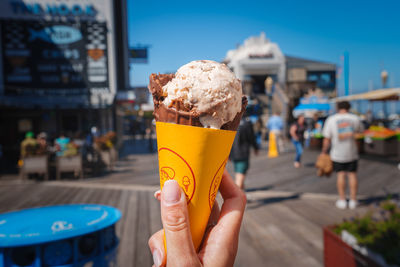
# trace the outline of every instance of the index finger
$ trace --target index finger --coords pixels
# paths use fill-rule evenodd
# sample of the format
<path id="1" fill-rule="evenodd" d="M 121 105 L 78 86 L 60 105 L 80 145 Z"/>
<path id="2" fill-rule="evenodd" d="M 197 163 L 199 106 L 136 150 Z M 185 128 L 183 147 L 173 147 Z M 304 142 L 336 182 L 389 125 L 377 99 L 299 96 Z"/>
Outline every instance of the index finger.
<path id="1" fill-rule="evenodd" d="M 243 210 L 246 203 L 246 196 L 240 188 L 234 183 L 232 178 L 225 168 L 222 178 L 219 190 L 224 200 L 224 204 L 228 201 L 234 201 L 239 207 L 243 206 Z"/>
<path id="2" fill-rule="evenodd" d="M 203 248 L 199 255 L 202 259 L 205 266 L 210 259 L 217 259 L 218 262 L 231 263 L 224 265 L 228 266 L 233 265 L 233 263 L 237 253 L 240 228 L 246 203 L 246 197 L 242 190 L 234 183 L 230 175 L 229 175 L 225 169 L 220 186 L 220 192 L 224 200 L 223 204 L 221 208 L 220 217 L 216 226 L 211 229 L 210 234 L 206 237 Z"/>
<path id="3" fill-rule="evenodd" d="M 246 196 L 244 192 L 236 185 L 227 171 L 225 169 L 223 176 L 220 187 L 220 192 L 224 200 L 224 202 L 221 208 L 220 217 L 218 224 L 219 224 L 226 228 L 227 232 L 232 231 L 232 233 L 238 233 L 240 229 L 241 222 L 246 204 Z"/>

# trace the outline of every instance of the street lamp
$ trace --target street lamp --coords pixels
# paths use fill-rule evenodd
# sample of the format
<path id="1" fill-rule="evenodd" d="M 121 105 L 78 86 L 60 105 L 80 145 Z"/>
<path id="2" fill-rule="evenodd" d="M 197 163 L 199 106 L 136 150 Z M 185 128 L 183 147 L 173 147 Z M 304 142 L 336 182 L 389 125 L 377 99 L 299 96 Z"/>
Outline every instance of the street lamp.
<path id="1" fill-rule="evenodd" d="M 386 84 L 388 79 L 388 72 L 385 70 L 384 69 L 381 73 L 382 88 L 386 88 Z"/>
<path id="2" fill-rule="evenodd" d="M 273 79 L 269 76 L 268 76 L 265 81 L 264 83 L 267 95 L 268 95 L 268 100 L 269 116 L 271 116 L 272 112 L 272 95 Z"/>

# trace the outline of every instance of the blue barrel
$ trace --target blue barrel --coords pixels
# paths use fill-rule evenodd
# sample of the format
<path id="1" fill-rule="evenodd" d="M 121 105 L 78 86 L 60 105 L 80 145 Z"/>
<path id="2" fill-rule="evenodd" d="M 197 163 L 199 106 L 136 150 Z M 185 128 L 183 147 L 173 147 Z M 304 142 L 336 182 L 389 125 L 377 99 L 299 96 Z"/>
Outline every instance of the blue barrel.
<path id="1" fill-rule="evenodd" d="M 80 204 L 78 205 L 64 205 L 35 208 L 1 214 L 0 219 L 0 267 L 31 266 L 29 267 L 50 266 L 117 266 L 116 257 L 116 249 L 118 245 L 118 240 L 115 230 L 115 224 L 121 217 L 121 212 L 117 209 L 109 206 L 89 204 Z"/>

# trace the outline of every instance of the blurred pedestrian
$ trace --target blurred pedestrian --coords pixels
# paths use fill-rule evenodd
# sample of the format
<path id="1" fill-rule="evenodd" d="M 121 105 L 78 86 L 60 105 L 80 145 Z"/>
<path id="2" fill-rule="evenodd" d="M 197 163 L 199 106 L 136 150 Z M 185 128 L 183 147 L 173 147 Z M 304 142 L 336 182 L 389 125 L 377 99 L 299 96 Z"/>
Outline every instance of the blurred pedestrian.
<path id="1" fill-rule="evenodd" d="M 47 135 L 45 132 L 42 132 L 37 135 L 37 137 L 38 149 L 37 154 L 43 155 L 47 154 L 48 150 Z"/>
<path id="2" fill-rule="evenodd" d="M 240 122 L 230 154 L 230 158 L 233 162 L 235 174 L 235 181 L 239 188 L 244 190 L 244 183 L 247 171 L 249 167 L 250 147 L 254 147 L 253 148 L 256 155 L 258 152 L 258 148 L 255 137 L 254 133 L 253 126 L 250 120 L 247 116 L 243 116 Z"/>
<path id="3" fill-rule="evenodd" d="M 260 116 L 257 116 L 257 117 L 254 124 L 254 131 L 256 138 L 257 145 L 260 149 L 261 148 L 262 142 L 262 136 L 263 124 L 262 120 Z"/>
<path id="4" fill-rule="evenodd" d="M 37 151 L 38 147 L 38 144 L 35 138 L 34 137 L 34 133 L 30 131 L 26 133 L 25 138 L 21 143 L 20 148 L 20 152 L 21 158 L 26 158 L 24 157 L 35 155 Z"/>
<path id="5" fill-rule="evenodd" d="M 337 171 L 337 187 L 339 198 L 336 202 L 336 207 L 340 209 L 344 209 L 347 207 L 347 203 L 345 193 L 345 178 L 347 174 L 350 190 L 350 198 L 348 206 L 351 210 L 357 207 L 357 197 L 356 199 L 358 184 L 357 178 L 358 152 L 355 138 L 355 134 L 363 131 L 363 126 L 359 118 L 355 115 L 349 113 L 351 105 L 348 101 L 337 102 L 337 113 L 331 116 L 329 116 L 324 125 L 323 132 L 324 138 L 322 152 L 327 154 L 330 146 L 330 156 L 333 163 L 333 168 L 336 173 Z"/>
<path id="6" fill-rule="evenodd" d="M 321 134 L 322 130 L 322 122 L 323 121 L 319 120 L 319 115 L 317 112 L 313 114 L 312 118 L 306 118 L 305 121 L 306 126 L 305 137 L 305 146 L 306 148 L 310 147 L 311 139 L 313 137 L 317 137 Z"/>
<path id="7" fill-rule="evenodd" d="M 62 132 L 61 132 L 59 137 L 55 140 L 55 144 L 57 152 L 56 153 L 57 156 L 63 156 L 67 148 L 67 144 L 70 142 L 70 138 L 66 137 L 64 133 Z"/>
<path id="8" fill-rule="evenodd" d="M 276 141 L 278 146 L 279 152 L 284 152 L 283 135 L 283 121 L 280 115 L 280 112 L 275 112 L 269 119 L 267 123 L 267 127 L 269 131 L 274 133 Z"/>
<path id="9" fill-rule="evenodd" d="M 296 122 L 291 126 L 290 131 L 291 138 L 295 148 L 296 152 L 295 160 L 294 163 L 294 167 L 299 168 L 301 165 L 301 157 L 303 152 L 304 138 L 304 133 L 306 129 L 305 120 L 305 119 L 304 115 L 299 115 Z"/>
<path id="10" fill-rule="evenodd" d="M 82 133 L 81 132 L 77 132 L 77 134 L 76 132 L 73 139 L 73 143 L 79 147 L 80 150 L 84 145 L 86 140 L 85 139 Z"/>

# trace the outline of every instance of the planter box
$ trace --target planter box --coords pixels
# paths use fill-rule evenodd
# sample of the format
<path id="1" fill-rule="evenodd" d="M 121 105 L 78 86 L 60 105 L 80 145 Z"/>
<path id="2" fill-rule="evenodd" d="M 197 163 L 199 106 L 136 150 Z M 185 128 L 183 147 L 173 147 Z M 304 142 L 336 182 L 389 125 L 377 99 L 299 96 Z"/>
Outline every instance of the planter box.
<path id="1" fill-rule="evenodd" d="M 83 176 L 82 159 L 82 158 L 83 157 L 79 154 L 75 156 L 60 156 L 56 158 L 56 177 L 58 181 L 61 177 L 61 173 L 66 172 L 74 172 L 75 175 L 79 175 L 79 176 L 82 180 Z"/>
<path id="2" fill-rule="evenodd" d="M 310 144 L 309 148 L 315 150 L 320 150 L 322 149 L 323 139 L 324 138 L 320 138 L 312 137 L 310 139 Z"/>
<path id="3" fill-rule="evenodd" d="M 358 151 L 359 154 L 363 154 L 365 152 L 364 147 L 364 138 L 359 138 L 361 139 L 356 139 L 356 143 Z"/>
<path id="4" fill-rule="evenodd" d="M 344 242 L 340 237 L 336 235 L 333 231 L 334 226 L 329 226 L 323 228 L 324 244 L 324 267 L 358 267 L 362 266 L 375 267 L 382 267 L 380 265 L 368 257 L 363 255 Z"/>
<path id="5" fill-rule="evenodd" d="M 45 180 L 48 180 L 48 175 L 49 177 L 48 170 L 48 156 L 46 155 L 41 155 L 39 156 L 33 156 L 27 157 L 23 159 L 23 165 L 20 170 L 20 177 L 23 179 L 28 178 L 26 177 L 30 174 L 34 174 L 35 173 L 42 174 L 45 176 Z"/>
<path id="6" fill-rule="evenodd" d="M 391 138 L 387 139 L 379 140 L 368 138 L 367 137 L 364 141 L 364 147 L 365 153 L 379 155 L 383 156 L 387 156 L 396 155 L 397 153 L 397 142 L 396 138 Z"/>
<path id="7" fill-rule="evenodd" d="M 108 171 L 112 171 L 113 167 L 113 164 L 112 155 L 110 151 L 106 150 L 107 151 L 100 151 L 100 154 L 102 162 L 105 164 L 106 168 Z"/>
<path id="8" fill-rule="evenodd" d="M 116 163 L 118 159 L 118 153 L 116 149 L 115 148 L 111 148 L 108 150 L 103 150 L 99 152 L 101 157 L 102 162 L 105 164 L 108 171 L 113 171 Z"/>
<path id="9" fill-rule="evenodd" d="M 400 139 L 398 136 L 397 143 L 397 157 L 400 161 Z"/>

